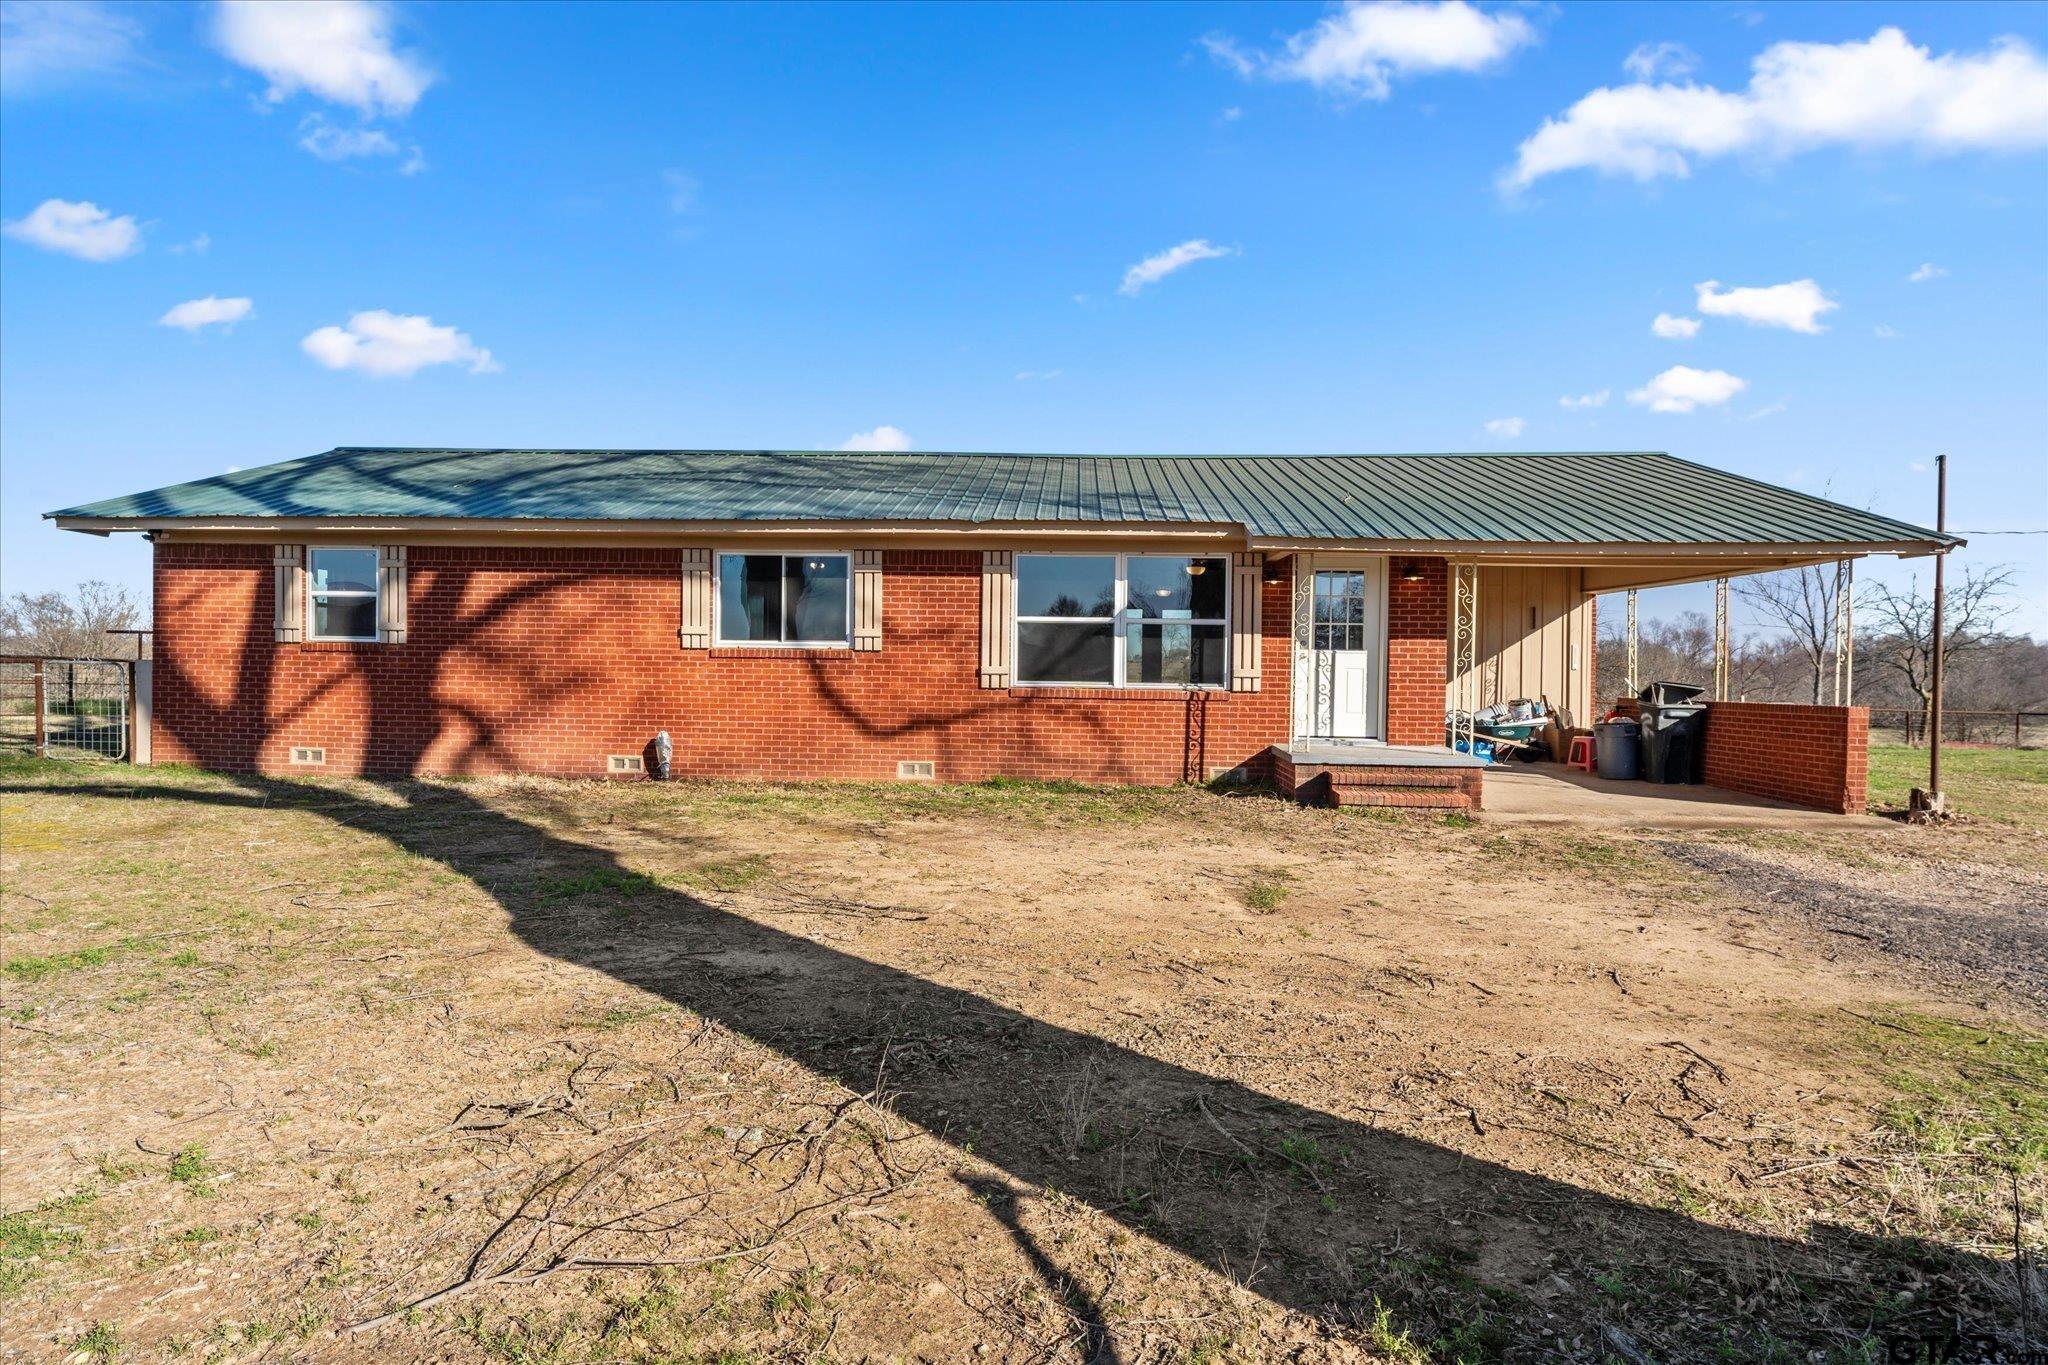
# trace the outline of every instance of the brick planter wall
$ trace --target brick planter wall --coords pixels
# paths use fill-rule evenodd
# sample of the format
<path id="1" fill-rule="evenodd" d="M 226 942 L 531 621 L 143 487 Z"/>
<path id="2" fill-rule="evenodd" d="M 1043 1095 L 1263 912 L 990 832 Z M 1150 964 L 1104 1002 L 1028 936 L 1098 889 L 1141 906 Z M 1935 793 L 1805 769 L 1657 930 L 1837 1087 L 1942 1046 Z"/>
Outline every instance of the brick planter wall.
<path id="1" fill-rule="evenodd" d="M 1839 813 L 1863 813 L 1867 804 L 1868 752 L 1868 712 L 1867 708 L 1738 702 L 1711 702 L 1706 709 L 1705 781 L 1710 785 Z"/>
<path id="2" fill-rule="evenodd" d="M 883 650 L 683 650 L 678 643 L 680 550 L 415 546 L 408 552 L 408 644 L 273 644 L 270 546 L 166 543 L 155 550 L 155 759 L 234 771 L 397 774 L 526 772 L 599 777 L 608 754 L 640 754 L 658 729 L 672 734 L 676 775 L 776 779 L 894 779 L 898 760 L 932 760 L 939 780 L 975 780 L 997 775 L 1166 784 L 1245 764 L 1265 776 L 1264 749 L 1288 738 L 1291 581 L 1262 588 L 1264 689 L 1257 693 L 980 688 L 978 682 L 980 555 L 972 551 L 889 551 L 885 557 Z M 1435 614 L 1395 607 L 1394 678 L 1437 659 L 1426 739 L 1440 737 L 1443 642 L 1414 639 L 1430 618 L 1442 623 L 1442 564 L 1436 565 Z M 324 746 L 325 768 L 292 768 L 291 745 Z"/>

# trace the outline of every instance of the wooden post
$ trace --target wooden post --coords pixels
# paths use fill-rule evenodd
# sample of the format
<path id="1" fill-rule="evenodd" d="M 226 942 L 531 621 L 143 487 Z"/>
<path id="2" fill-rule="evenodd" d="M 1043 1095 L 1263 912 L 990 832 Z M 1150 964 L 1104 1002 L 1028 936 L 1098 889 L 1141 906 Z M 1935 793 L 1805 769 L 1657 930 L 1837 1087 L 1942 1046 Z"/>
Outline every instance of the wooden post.
<path id="1" fill-rule="evenodd" d="M 1925 723 L 1929 752 L 1928 787 L 1924 790 L 1914 790 L 1909 797 L 1909 818 L 1917 822 L 1939 821 L 1948 815 L 1946 798 L 1941 785 L 1942 716 L 1945 663 L 1945 577 L 1946 547 L 1935 554 L 1930 651 L 1930 709 Z M 1937 489 L 1936 532 L 1945 532 L 1946 512 L 1946 454 L 1936 457 Z"/>
<path id="2" fill-rule="evenodd" d="M 46 694 L 45 689 L 44 661 L 39 659 L 34 662 L 33 679 L 34 730 L 35 753 L 38 758 L 46 756 L 47 739 L 45 721 Z"/>

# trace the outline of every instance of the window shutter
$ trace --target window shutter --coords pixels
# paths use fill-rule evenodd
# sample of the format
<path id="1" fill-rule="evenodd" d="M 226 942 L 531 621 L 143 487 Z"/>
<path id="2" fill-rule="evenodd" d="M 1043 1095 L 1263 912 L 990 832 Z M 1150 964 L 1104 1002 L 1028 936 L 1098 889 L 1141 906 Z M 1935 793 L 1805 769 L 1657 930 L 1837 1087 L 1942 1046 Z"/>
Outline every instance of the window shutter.
<path id="1" fill-rule="evenodd" d="M 379 635 L 383 643 L 401 645 L 407 643 L 407 602 L 408 588 L 406 547 L 402 545 L 379 546 Z"/>
<path id="2" fill-rule="evenodd" d="M 857 550 L 852 553 L 853 585 L 853 623 L 852 648 L 858 651 L 879 651 L 882 647 L 883 552 L 878 550 Z"/>
<path id="3" fill-rule="evenodd" d="M 981 645 L 980 681 L 983 688 L 1007 688 L 1012 684 L 1015 607 L 1014 551 L 984 551 L 982 568 Z"/>
<path id="4" fill-rule="evenodd" d="M 1261 552 L 1249 552 L 1232 555 L 1231 646 L 1230 689 L 1237 692 L 1256 692 L 1261 690 L 1262 676 L 1261 648 L 1262 636 L 1261 603 L 1264 557 Z"/>
<path id="5" fill-rule="evenodd" d="M 306 595 L 303 575 L 305 548 L 300 545 L 274 545 L 273 551 L 274 619 L 274 642 L 279 643 L 298 643 L 304 640 L 304 618 Z"/>
<path id="6" fill-rule="evenodd" d="M 708 649 L 711 645 L 713 598 L 711 551 L 703 547 L 686 547 L 681 552 L 681 608 L 679 638 L 684 649 Z"/>

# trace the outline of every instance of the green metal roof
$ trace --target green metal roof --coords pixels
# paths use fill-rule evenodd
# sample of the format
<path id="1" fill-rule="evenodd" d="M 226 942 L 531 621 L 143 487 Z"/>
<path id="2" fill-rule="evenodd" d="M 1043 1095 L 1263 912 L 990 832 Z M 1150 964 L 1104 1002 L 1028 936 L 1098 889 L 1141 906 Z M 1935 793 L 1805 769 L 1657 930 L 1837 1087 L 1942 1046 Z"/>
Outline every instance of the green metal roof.
<path id="1" fill-rule="evenodd" d="M 1253 538 L 1414 542 L 1528 542 L 1587 544 L 1952 544 L 1924 528 L 1658 453 L 1148 456 L 648 450 L 344 449 L 65 509 L 47 516 L 152 526 L 194 521 L 417 518 L 598 521 L 1241 524 Z"/>

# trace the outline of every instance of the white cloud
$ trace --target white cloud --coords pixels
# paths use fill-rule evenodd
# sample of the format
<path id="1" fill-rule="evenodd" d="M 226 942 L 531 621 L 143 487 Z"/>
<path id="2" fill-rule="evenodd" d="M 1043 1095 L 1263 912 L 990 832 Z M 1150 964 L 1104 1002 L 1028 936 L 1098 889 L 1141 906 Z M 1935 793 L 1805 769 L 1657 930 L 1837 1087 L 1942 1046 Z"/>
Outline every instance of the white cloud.
<path id="1" fill-rule="evenodd" d="M 223 52 L 232 60 L 265 76 L 270 83 L 265 99 L 279 103 L 303 90 L 332 102 L 352 106 L 366 115 L 408 113 L 434 80 L 434 74 L 416 54 L 397 51 L 392 44 L 392 8 L 378 0 L 220 0 L 214 33 Z"/>
<path id="2" fill-rule="evenodd" d="M 181 255 L 189 253 L 198 254 L 205 254 L 211 246 L 211 235 L 202 231 L 189 241 L 172 245 L 166 249 L 172 254 Z"/>
<path id="3" fill-rule="evenodd" d="M 1286 40 L 1279 53 L 1246 52 L 1226 35 L 1210 34 L 1201 41 L 1214 57 L 1242 77 L 1303 81 L 1316 87 L 1375 100 L 1388 99 L 1393 78 L 1446 71 L 1475 72 L 1497 65 L 1518 48 L 1536 41 L 1536 33 L 1520 15 L 1510 12 L 1486 12 L 1462 0 L 1390 0 L 1370 4 L 1353 2 Z"/>
<path id="4" fill-rule="evenodd" d="M 1242 108 L 1238 106 L 1231 106 L 1223 109 L 1218 117 L 1224 122 L 1234 122 L 1240 120 L 1243 114 Z"/>
<path id="5" fill-rule="evenodd" d="M 1526 422 L 1524 418 L 1517 416 L 1489 420 L 1483 425 L 1488 434 L 1497 438 L 1512 439 L 1519 437 L 1525 428 Z"/>
<path id="6" fill-rule="evenodd" d="M 1827 297 L 1815 281 L 1810 278 L 1767 287 L 1736 287 L 1720 292 L 1718 281 L 1703 282 L 1696 286 L 1696 307 L 1704 314 L 1739 318 L 1752 325 L 1780 327 L 1806 334 L 1816 334 L 1826 329 L 1817 321 L 1821 314 L 1835 310 L 1840 305 Z"/>
<path id="7" fill-rule="evenodd" d="M 1562 396 L 1559 400 L 1560 407 L 1571 410 L 1578 410 L 1605 407 L 1611 395 L 1611 391 L 1604 388 L 1598 391 L 1578 396 Z"/>
<path id="8" fill-rule="evenodd" d="M 669 210 L 679 215 L 691 212 L 696 206 L 700 183 L 695 177 L 679 169 L 672 168 L 663 170 L 662 177 L 666 190 Z"/>
<path id="9" fill-rule="evenodd" d="M 1665 339 L 1689 339 L 1697 335 L 1702 325 L 1699 319 L 1660 312 L 1653 320 L 1650 329 L 1655 336 Z"/>
<path id="10" fill-rule="evenodd" d="M 1015 378 L 1019 381 L 1024 382 L 1048 380 L 1059 377 L 1063 372 L 1060 368 L 1040 371 L 1024 370 L 1017 372 Z"/>
<path id="11" fill-rule="evenodd" d="M 118 259 L 142 250 L 141 233 L 132 215 L 115 216 L 91 202 L 48 199 L 23 218 L 4 223 L 5 234 L 44 249 L 96 262 Z"/>
<path id="12" fill-rule="evenodd" d="M 210 295 L 204 298 L 186 301 L 175 306 L 158 319 L 159 325 L 181 328 L 195 334 L 203 327 L 211 325 L 231 326 L 251 315 L 253 302 L 247 297 L 220 298 Z"/>
<path id="13" fill-rule="evenodd" d="M 318 115 L 314 115 L 302 122 L 299 146 L 321 159 L 333 162 L 364 158 L 401 156 L 405 158 L 398 168 L 400 175 L 412 176 L 427 168 L 423 150 L 417 143 L 402 143 L 383 130 L 374 127 L 342 128 L 334 126 Z"/>
<path id="14" fill-rule="evenodd" d="M 1948 272 L 1945 268 L 1930 262 L 1922 264 L 1907 276 L 1908 283 L 1921 283 L 1946 276 Z"/>
<path id="15" fill-rule="evenodd" d="M 1776 160 L 1823 146 L 1906 147 L 1928 154 L 2020 147 L 2048 142 L 2048 64 L 2019 38 L 2003 38 L 1982 53 L 1935 55 L 1911 44 L 1901 30 L 1887 26 L 1870 39 L 1838 44 L 1783 42 L 1768 47 L 1754 60 L 1749 86 L 1733 93 L 1698 84 L 1638 84 L 1593 90 L 1523 142 L 1501 185 L 1508 191 L 1524 189 L 1542 177 L 1576 168 L 1643 180 L 1688 176 L 1696 160 L 1739 154 Z"/>
<path id="16" fill-rule="evenodd" d="M 327 326 L 310 333 L 301 342 L 302 349 L 322 365 L 335 370 L 353 369 L 377 377 L 409 376 L 427 366 L 464 363 L 472 374 L 491 373 L 500 369 L 488 350 L 478 347 L 468 335 L 451 326 L 437 326 L 426 316 L 394 314 L 383 309 L 352 314 L 345 327 Z"/>
<path id="17" fill-rule="evenodd" d="M 1653 412 L 1688 414 L 1700 406 L 1714 406 L 1724 403 L 1747 387 L 1747 381 L 1721 370 L 1701 370 L 1679 364 L 1657 375 L 1645 386 L 1628 394 L 1631 403 L 1648 407 Z"/>
<path id="18" fill-rule="evenodd" d="M 1897 338 L 1900 334 L 1895 328 L 1884 324 L 1879 324 L 1873 328 L 1873 335 L 1878 339 L 1888 340 Z"/>
<path id="19" fill-rule="evenodd" d="M 1126 271 L 1118 291 L 1125 295 L 1135 295 L 1144 287 L 1198 261 L 1226 257 L 1237 254 L 1235 247 L 1218 247 L 1203 239 L 1193 239 L 1146 258 Z"/>
<path id="20" fill-rule="evenodd" d="M 884 424 L 866 432 L 857 433 L 846 440 L 838 449 L 846 451 L 890 452 L 911 450 L 912 442 L 908 434 L 896 426 Z"/>
<path id="21" fill-rule="evenodd" d="M 0 86 L 9 95 L 32 94 L 78 77 L 121 71 L 133 66 L 140 24 L 94 0 L 6 0 L 0 7 Z"/>
<path id="22" fill-rule="evenodd" d="M 1639 44 L 1623 61 L 1624 70 L 1639 81 L 1651 81 L 1660 77 L 1675 78 L 1689 74 L 1697 68 L 1699 60 L 1694 51 L 1680 43 L 1667 41 L 1654 44 Z"/>

